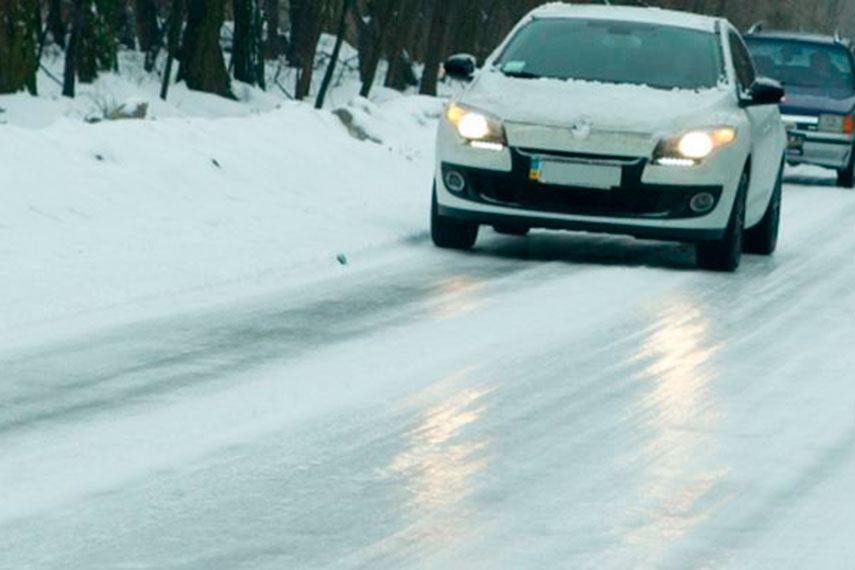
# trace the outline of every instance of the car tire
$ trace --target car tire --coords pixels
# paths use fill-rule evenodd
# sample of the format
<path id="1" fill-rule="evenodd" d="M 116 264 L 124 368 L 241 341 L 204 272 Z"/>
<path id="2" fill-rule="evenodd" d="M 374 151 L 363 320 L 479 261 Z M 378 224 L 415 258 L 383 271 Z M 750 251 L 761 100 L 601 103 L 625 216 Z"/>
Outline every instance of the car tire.
<path id="1" fill-rule="evenodd" d="M 747 169 L 742 175 L 734 204 L 724 238 L 722 240 L 698 243 L 696 248 L 698 266 L 703 269 L 722 272 L 735 272 L 740 265 L 745 237 L 745 217 L 747 192 L 749 180 Z"/>
<path id="2" fill-rule="evenodd" d="M 530 231 L 530 227 L 508 224 L 501 224 L 493 226 L 493 227 L 496 232 L 501 234 L 520 237 L 524 237 L 528 235 Z"/>
<path id="3" fill-rule="evenodd" d="M 746 231 L 744 249 L 746 253 L 761 255 L 772 255 L 777 247 L 780 225 L 782 198 L 782 186 L 783 168 L 778 177 L 771 199 L 763 218 L 758 225 Z"/>
<path id="4" fill-rule="evenodd" d="M 855 184 L 855 149 L 853 149 L 849 163 L 844 169 L 838 170 L 837 175 L 837 186 L 845 188 L 852 188 Z"/>
<path id="5" fill-rule="evenodd" d="M 476 242 L 479 229 L 477 224 L 460 221 L 439 215 L 436 193 L 434 188 L 431 210 L 431 235 L 433 243 L 438 247 L 446 249 L 465 250 L 471 249 Z"/>

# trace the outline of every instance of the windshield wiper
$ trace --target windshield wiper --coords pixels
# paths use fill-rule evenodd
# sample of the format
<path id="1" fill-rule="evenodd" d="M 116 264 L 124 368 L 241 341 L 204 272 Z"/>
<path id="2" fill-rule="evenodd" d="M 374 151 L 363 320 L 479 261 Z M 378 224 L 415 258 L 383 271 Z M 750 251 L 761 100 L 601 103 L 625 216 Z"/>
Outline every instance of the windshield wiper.
<path id="1" fill-rule="evenodd" d="M 504 75 L 509 77 L 527 79 L 538 79 L 544 76 L 535 73 L 522 70 L 506 70 L 500 69 L 500 72 Z"/>

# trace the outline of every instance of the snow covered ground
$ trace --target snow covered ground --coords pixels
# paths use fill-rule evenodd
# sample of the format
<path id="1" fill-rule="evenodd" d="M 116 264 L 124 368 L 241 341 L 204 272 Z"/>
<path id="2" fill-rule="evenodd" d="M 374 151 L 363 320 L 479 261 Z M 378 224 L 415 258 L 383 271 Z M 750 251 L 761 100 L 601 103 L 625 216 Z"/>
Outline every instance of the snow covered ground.
<path id="1" fill-rule="evenodd" d="M 166 106 L 151 100 L 156 82 L 108 76 L 77 102 L 25 95 L 0 98 L 0 357 L 0 569 L 67 569 L 497 568 L 849 569 L 855 556 L 855 404 L 852 313 L 855 309 L 855 193 L 832 187 L 829 172 L 808 168 L 789 171 L 781 249 L 773 259 L 748 256 L 738 275 L 696 272 L 692 247 L 615 237 L 537 232 L 525 240 L 486 233 L 471 255 L 435 250 L 426 236 L 434 127 L 442 102 L 379 90 L 370 102 L 341 91 L 339 101 L 373 142 L 355 138 L 335 114 L 252 91 L 235 103 L 179 90 Z M 109 101 L 150 100 L 149 120 L 87 123 Z"/>
<path id="2" fill-rule="evenodd" d="M 337 569 L 616 568 L 779 570 L 813 568 L 848 570 L 855 555 L 855 390 L 852 385 L 855 221 L 854 196 L 806 172 L 786 188 L 785 224 L 780 253 L 773 259 L 749 256 L 737 276 L 697 272 L 691 247 L 621 238 L 538 232 L 524 240 L 486 233 L 475 252 L 467 255 L 436 250 L 424 238 L 354 254 L 348 270 L 306 286 L 287 282 L 265 296 L 138 322 L 22 350 L 0 350 L 0 567 L 14 569 Z"/>
<path id="3" fill-rule="evenodd" d="M 193 93 L 192 108 L 204 117 L 180 117 L 188 91 L 167 106 L 148 96 L 155 114 L 145 121 L 107 121 L 89 125 L 63 106 L 79 103 L 22 95 L 0 97 L 9 124 L 0 127 L 0 266 L 6 268 L 0 291 L 0 339 L 10 342 L 26 337 L 29 331 L 39 339 L 47 323 L 52 332 L 70 319 L 93 321 L 175 310 L 178 304 L 228 297 L 294 279 L 308 261 L 337 267 L 336 258 L 370 246 L 399 240 L 426 232 L 435 125 L 442 108 L 441 101 L 378 89 L 372 101 L 356 98 L 344 107 L 367 141 L 353 137 L 338 116 L 328 111 L 315 111 L 307 104 L 279 100 L 265 112 L 246 112 L 253 104 Z M 113 100 L 139 100 L 141 93 L 121 90 L 127 80 L 107 76 L 92 89 L 109 91 Z"/>

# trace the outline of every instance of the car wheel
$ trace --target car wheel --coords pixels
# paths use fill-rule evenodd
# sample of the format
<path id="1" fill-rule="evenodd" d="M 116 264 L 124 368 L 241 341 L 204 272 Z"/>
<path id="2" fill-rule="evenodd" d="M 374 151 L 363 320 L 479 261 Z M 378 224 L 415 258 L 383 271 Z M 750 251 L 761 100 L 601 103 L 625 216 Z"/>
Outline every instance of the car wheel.
<path id="1" fill-rule="evenodd" d="M 498 233 L 508 235 L 522 237 L 527 236 L 530 231 L 530 228 L 523 226 L 514 225 L 510 224 L 500 224 L 494 226 L 494 230 Z"/>
<path id="2" fill-rule="evenodd" d="M 740 265 L 744 241 L 745 227 L 744 229 L 747 191 L 749 178 L 746 170 L 741 178 L 737 195 L 726 231 L 725 236 L 721 241 L 704 242 L 697 244 L 697 259 L 699 267 L 709 270 L 725 272 L 734 272 Z"/>
<path id="3" fill-rule="evenodd" d="M 762 255 L 770 255 L 774 253 L 777 247 L 780 223 L 782 199 L 782 171 L 778 176 L 770 202 L 764 217 L 758 225 L 746 231 L 744 250 L 747 253 Z"/>
<path id="4" fill-rule="evenodd" d="M 837 179 L 837 183 L 838 187 L 851 188 L 855 185 L 855 149 L 853 149 L 849 164 L 844 169 L 838 170 Z"/>
<path id="5" fill-rule="evenodd" d="M 472 248 L 476 242 L 479 228 L 477 224 L 459 221 L 439 215 L 435 188 L 432 199 L 431 216 L 431 236 L 434 243 L 437 247 L 449 249 L 468 250 Z"/>

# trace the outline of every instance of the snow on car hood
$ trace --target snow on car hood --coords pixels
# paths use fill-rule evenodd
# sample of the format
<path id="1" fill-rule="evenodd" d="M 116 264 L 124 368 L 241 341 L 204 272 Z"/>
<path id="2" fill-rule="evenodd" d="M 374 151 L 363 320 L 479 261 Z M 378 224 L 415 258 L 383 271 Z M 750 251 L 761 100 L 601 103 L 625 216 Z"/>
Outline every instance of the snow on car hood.
<path id="1" fill-rule="evenodd" d="M 701 126 L 728 124 L 731 119 L 728 109 L 732 107 L 730 90 L 724 87 L 699 91 L 655 89 L 647 86 L 614 84 L 550 79 L 525 79 L 508 77 L 496 71 L 487 70 L 480 74 L 472 85 L 459 99 L 460 103 L 494 115 L 505 121 L 532 124 L 571 127 L 584 123 L 594 128 L 653 134 Z"/>

